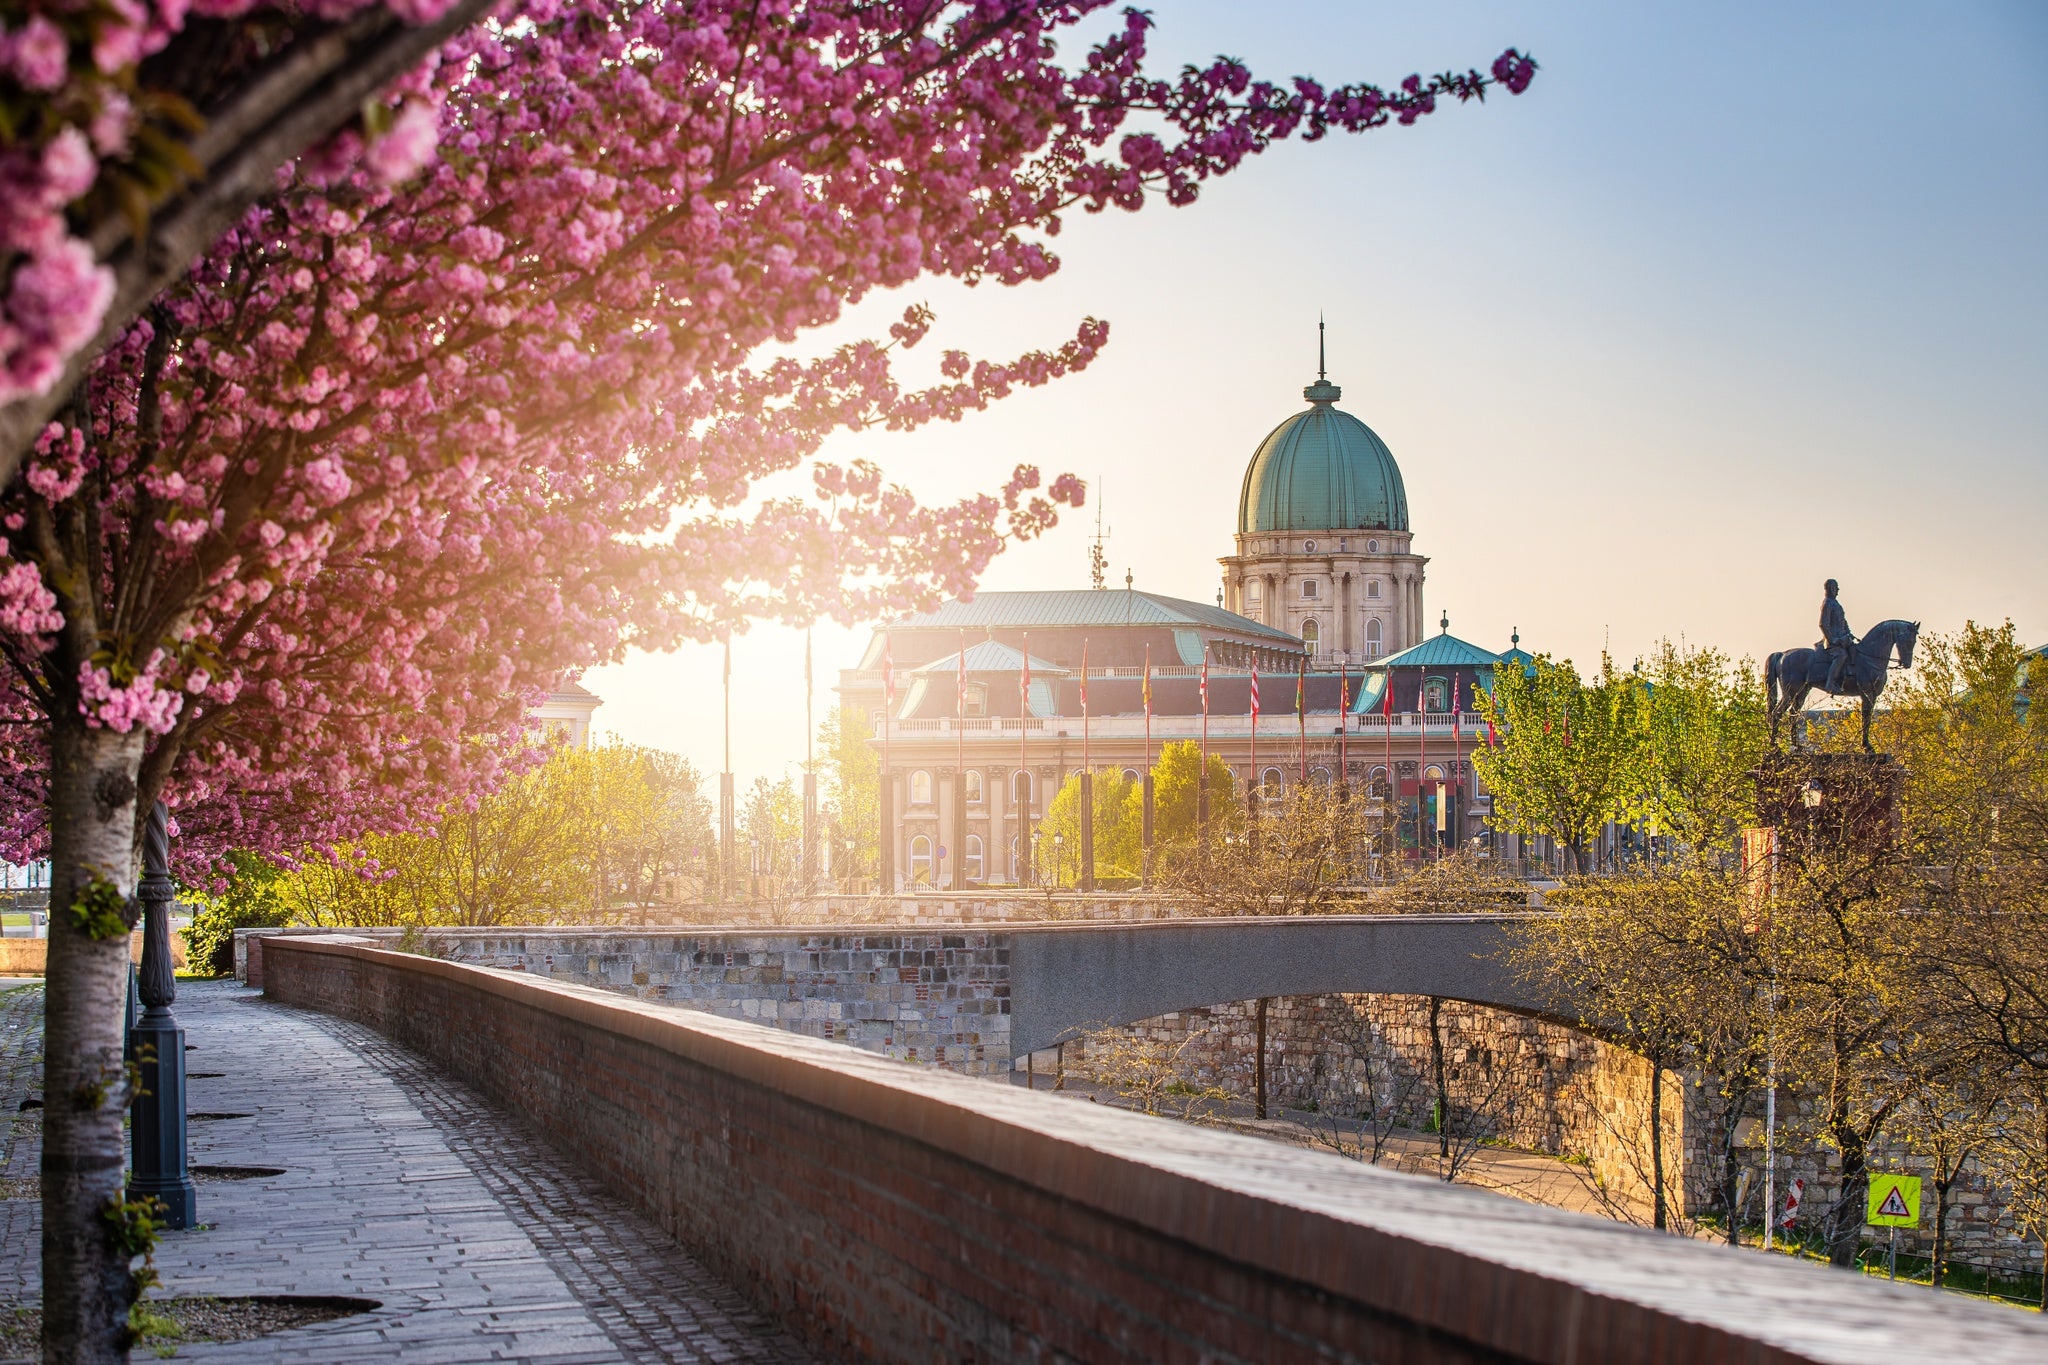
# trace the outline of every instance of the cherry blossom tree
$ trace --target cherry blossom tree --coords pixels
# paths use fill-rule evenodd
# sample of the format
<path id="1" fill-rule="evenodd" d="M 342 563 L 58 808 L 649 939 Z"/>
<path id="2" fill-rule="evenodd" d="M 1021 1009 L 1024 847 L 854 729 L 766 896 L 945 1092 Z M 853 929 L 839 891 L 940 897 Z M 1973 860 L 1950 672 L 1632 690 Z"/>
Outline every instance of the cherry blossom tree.
<path id="1" fill-rule="evenodd" d="M 99 4 L 6 0 L 0 8 L 0 268 L 0 484 L 6 484 L 93 357 L 272 185 L 277 169 L 342 129 L 355 149 L 377 144 L 370 163 L 390 175 L 432 151 L 430 110 L 393 109 L 373 96 L 503 0 L 318 0 L 301 6 L 255 0 L 121 0 Z"/>
<path id="2" fill-rule="evenodd" d="M 754 616 L 861 618 L 970 585 L 1007 540 L 1039 533 L 1080 486 L 1020 468 L 994 493 L 931 509 L 866 465 L 839 467 L 815 459 L 830 431 L 950 420 L 1087 364 L 1107 337 L 1093 319 L 1062 344 L 999 364 L 945 351 L 929 384 L 905 385 L 895 371 L 933 325 L 915 306 L 881 339 L 806 362 L 754 357 L 834 319 L 850 300 L 933 273 L 1004 284 L 1040 279 L 1058 266 L 1046 243 L 1068 210 L 1192 202 L 1201 183 L 1278 139 L 1413 121 L 1438 101 L 1529 82 L 1526 58 L 1382 90 L 1259 83 L 1232 61 L 1157 82 L 1142 72 L 1146 21 L 1137 14 L 1066 67 L 1054 43 L 1098 4 L 618 3 L 591 0 L 457 38 L 386 94 L 387 108 L 433 110 L 440 152 L 415 182 L 351 133 L 313 155 L 126 328 L 38 439 L 24 474 L 0 495 L 0 635 L 12 721 L 0 853 L 53 857 L 46 1145 L 78 1172 L 45 1181 L 47 1324 L 67 1358 L 103 1358 L 117 1339 L 122 1261 L 98 1229 L 119 1191 L 121 950 L 139 806 L 170 797 L 190 855 L 297 848 L 415 824 L 444 801 L 486 790 L 521 758 L 527 702 L 565 670 L 735 629 Z"/>

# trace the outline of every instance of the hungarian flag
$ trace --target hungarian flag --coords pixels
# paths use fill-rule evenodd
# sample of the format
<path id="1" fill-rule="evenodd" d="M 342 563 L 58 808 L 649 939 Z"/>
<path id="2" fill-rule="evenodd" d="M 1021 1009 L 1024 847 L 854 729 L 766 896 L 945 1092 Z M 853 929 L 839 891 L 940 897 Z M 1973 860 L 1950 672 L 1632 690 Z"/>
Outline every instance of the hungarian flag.
<path id="1" fill-rule="evenodd" d="M 1144 708 L 1144 712 L 1148 719 L 1152 716 L 1152 697 L 1149 643 L 1145 649 L 1143 678 L 1141 688 L 1141 692 Z"/>
<path id="2" fill-rule="evenodd" d="M 1251 666 L 1250 685 L 1250 714 L 1255 721 L 1260 713 L 1260 698 L 1259 677 L 1255 659 Z"/>
<path id="3" fill-rule="evenodd" d="M 1208 662 L 1208 654 L 1206 646 L 1199 676 L 1199 688 L 1203 714 L 1206 718 L 1209 711 Z"/>
<path id="4" fill-rule="evenodd" d="M 1079 690 L 1079 701 L 1085 717 L 1088 710 L 1087 683 L 1088 671 L 1088 643 L 1084 638 L 1083 653 Z"/>
<path id="5" fill-rule="evenodd" d="M 1030 680 L 1028 638 L 1028 633 L 1023 636 L 1023 646 L 1020 679 L 1020 717 L 1028 717 L 1030 713 Z"/>
<path id="6" fill-rule="evenodd" d="M 1295 704 L 1298 715 L 1305 715 L 1304 703 L 1305 699 L 1305 659 L 1301 662 L 1298 674 L 1297 689 Z"/>
<path id="7" fill-rule="evenodd" d="M 956 690 L 956 716 L 964 717 L 967 682 L 966 654 L 967 646 L 964 630 L 960 633 Z"/>
<path id="8" fill-rule="evenodd" d="M 884 655 L 882 662 L 882 668 L 886 710 L 893 715 L 895 699 L 895 684 L 890 637 L 885 633 Z"/>

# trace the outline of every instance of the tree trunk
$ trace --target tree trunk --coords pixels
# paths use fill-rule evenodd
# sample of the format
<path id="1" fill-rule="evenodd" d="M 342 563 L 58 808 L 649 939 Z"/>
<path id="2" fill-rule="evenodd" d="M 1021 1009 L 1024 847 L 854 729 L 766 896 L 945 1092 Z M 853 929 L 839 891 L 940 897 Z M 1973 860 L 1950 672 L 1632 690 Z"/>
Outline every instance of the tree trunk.
<path id="1" fill-rule="evenodd" d="M 1869 1175 L 1863 1136 L 1847 1124 L 1837 1124 L 1832 1135 L 1841 1154 L 1841 1180 L 1839 1194 L 1828 1222 L 1829 1263 L 1837 1268 L 1854 1269 L 1866 1210 Z"/>
<path id="2" fill-rule="evenodd" d="M 42 1162 L 43 1359 L 48 1363 L 125 1361 L 127 1312 L 132 1299 L 128 1257 L 116 1243 L 104 1211 L 123 1199 L 123 1116 L 131 1096 L 124 1064 L 124 1013 L 129 939 L 125 929 L 95 940 L 76 923 L 68 909 L 97 877 L 113 883 L 126 898 L 134 884 L 136 784 L 144 743 L 140 730 L 126 735 L 87 726 L 81 717 L 60 717 L 51 725 L 51 886 L 46 999 L 44 1144 Z"/>
<path id="3" fill-rule="evenodd" d="M 1662 1116 L 1663 1092 L 1663 1067 L 1660 1057 L 1653 1054 L 1649 1059 L 1652 1070 L 1650 1092 L 1650 1124 L 1653 1208 L 1653 1227 L 1659 1230 L 1667 1229 L 1669 1220 L 1665 1187 Z"/>
<path id="4" fill-rule="evenodd" d="M 1961 1164 L 1959 1159 L 1954 1170 L 1944 1178 L 1938 1174 L 1934 1184 L 1936 1196 L 1935 1218 L 1930 1270 L 1931 1287 L 1937 1290 L 1941 1288 L 1946 1269 L 1947 1251 L 1947 1234 L 1946 1223 L 1951 1193 L 1955 1179 L 1960 1174 Z"/>
<path id="5" fill-rule="evenodd" d="M 1430 1040 L 1436 1099 L 1436 1119 L 1440 1142 L 1440 1157 L 1448 1162 L 1450 1154 L 1449 1123 L 1449 1100 L 1446 1081 L 1446 1060 L 1441 1028 L 1442 997 L 1431 997 L 1429 1007 Z"/>

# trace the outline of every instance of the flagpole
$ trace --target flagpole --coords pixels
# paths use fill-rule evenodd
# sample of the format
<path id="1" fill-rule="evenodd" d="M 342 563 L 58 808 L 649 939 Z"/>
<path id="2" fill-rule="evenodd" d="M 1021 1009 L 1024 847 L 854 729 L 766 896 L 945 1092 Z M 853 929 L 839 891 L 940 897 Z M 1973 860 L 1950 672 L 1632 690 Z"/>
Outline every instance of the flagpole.
<path id="1" fill-rule="evenodd" d="M 1301 658 L 1298 675 L 1296 706 L 1300 731 L 1299 750 L 1299 766 L 1298 781 L 1302 784 L 1306 784 L 1308 773 L 1306 763 L 1306 718 L 1305 699 L 1306 653 Z"/>
<path id="2" fill-rule="evenodd" d="M 1389 816 L 1397 816 L 1397 802 L 1398 792 L 1395 769 L 1391 754 L 1391 736 L 1394 699 L 1394 676 L 1389 665 L 1384 671 L 1382 710 L 1385 769 L 1388 783 L 1388 791 L 1381 804 L 1381 834 L 1386 834 Z M 1398 818 L 1394 822 L 1396 838 L 1388 843 L 1383 854 L 1383 859 L 1392 857 L 1398 840 Z M 1383 860 L 1382 872 L 1388 871 Z"/>
<path id="3" fill-rule="evenodd" d="M 1198 843 L 1205 843 L 1207 822 L 1209 813 L 1208 790 L 1209 722 L 1210 706 L 1208 684 L 1209 646 L 1205 641 L 1200 674 L 1200 690 L 1202 709 L 1201 763 L 1197 786 L 1197 809 L 1196 816 Z"/>
<path id="4" fill-rule="evenodd" d="M 954 891 L 964 890 L 965 846 L 968 838 L 964 748 L 964 734 L 967 642 L 964 628 L 959 631 L 959 649 L 956 672 L 956 763 L 954 789 L 954 835 L 957 845 L 952 851 L 953 865 L 951 884 Z"/>
<path id="5" fill-rule="evenodd" d="M 885 629 L 883 664 L 885 703 L 882 716 L 882 768 L 878 807 L 878 894 L 893 894 L 895 890 L 895 842 L 892 779 L 889 738 L 893 723 L 894 685 L 891 635 Z"/>
<path id="6" fill-rule="evenodd" d="M 1153 807 L 1154 785 L 1151 728 L 1152 710 L 1150 647 L 1148 642 L 1145 647 L 1142 697 L 1144 708 L 1144 761 L 1141 780 L 1141 831 L 1143 847 L 1143 864 L 1140 884 L 1148 890 L 1151 882 L 1154 833 L 1154 816 Z"/>
<path id="7" fill-rule="evenodd" d="M 1028 763 L 1028 721 L 1030 717 L 1030 682 L 1028 632 L 1023 635 L 1023 649 L 1020 664 L 1020 781 L 1017 785 L 1018 829 L 1020 884 L 1035 880 L 1036 873 L 1031 845 L 1032 786 Z"/>
<path id="8" fill-rule="evenodd" d="M 1256 654 L 1251 663 L 1250 700 L 1250 716 L 1251 722 L 1250 749 L 1251 791 L 1257 794 L 1253 807 L 1255 813 L 1263 807 L 1263 776 L 1258 764 L 1257 743 L 1257 733 L 1261 704 Z"/>
<path id="9" fill-rule="evenodd" d="M 812 641 L 812 627 L 807 624 L 805 639 L 806 753 L 804 787 L 804 844 L 799 860 L 799 895 L 808 896 L 815 890 L 812 861 L 816 838 L 817 798 L 814 745 Z"/>
<path id="10" fill-rule="evenodd" d="M 1080 698 L 1083 715 L 1083 767 L 1080 790 L 1081 803 L 1080 842 L 1081 871 L 1080 888 L 1085 894 L 1095 891 L 1095 871 L 1093 833 L 1093 773 L 1090 743 L 1090 710 L 1088 698 L 1089 643 L 1084 636 L 1081 670 Z"/>
<path id="11" fill-rule="evenodd" d="M 731 657 L 730 632 L 723 639 L 722 689 L 723 693 L 723 768 L 721 773 L 720 862 L 719 884 L 721 901 L 729 898 L 733 879 L 733 844 L 735 836 L 735 802 L 734 781 L 731 766 L 731 710 L 730 701 Z"/>

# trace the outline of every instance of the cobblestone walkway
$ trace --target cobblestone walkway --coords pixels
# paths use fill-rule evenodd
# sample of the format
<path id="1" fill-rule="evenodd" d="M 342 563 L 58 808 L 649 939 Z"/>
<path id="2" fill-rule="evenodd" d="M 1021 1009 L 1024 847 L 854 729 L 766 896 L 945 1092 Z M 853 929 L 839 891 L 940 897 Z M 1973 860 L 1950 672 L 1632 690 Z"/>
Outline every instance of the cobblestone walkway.
<path id="1" fill-rule="evenodd" d="M 194 1165 L 282 1167 L 282 1176 L 199 1185 L 200 1230 L 167 1234 L 156 1258 L 167 1293 L 341 1295 L 377 1300 L 376 1311 L 245 1343 L 183 1345 L 179 1359 L 298 1362 L 532 1362 L 537 1365 L 608 1361 L 796 1362 L 808 1359 L 797 1344 L 655 1228 L 462 1084 L 373 1032 L 322 1015 L 280 1007 L 233 983 L 185 983 L 175 1009 L 188 1034 L 189 1111 L 222 1117 L 191 1120 L 190 1140 Z M 39 1293 L 33 1180 L 41 1124 L 15 1111 L 39 1071 L 40 991 L 0 996 L 0 1120 L 12 1119 L 0 1213 L 0 1299 L 18 1301 Z"/>

